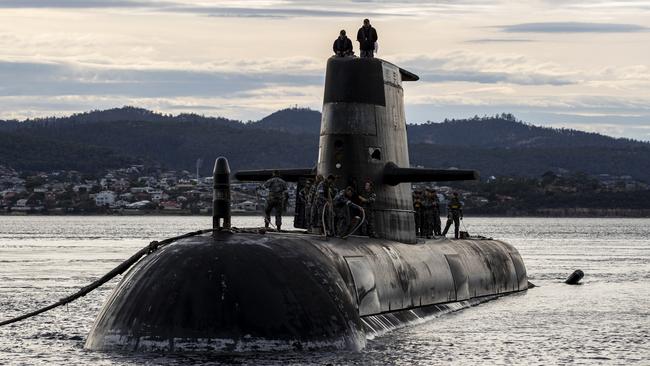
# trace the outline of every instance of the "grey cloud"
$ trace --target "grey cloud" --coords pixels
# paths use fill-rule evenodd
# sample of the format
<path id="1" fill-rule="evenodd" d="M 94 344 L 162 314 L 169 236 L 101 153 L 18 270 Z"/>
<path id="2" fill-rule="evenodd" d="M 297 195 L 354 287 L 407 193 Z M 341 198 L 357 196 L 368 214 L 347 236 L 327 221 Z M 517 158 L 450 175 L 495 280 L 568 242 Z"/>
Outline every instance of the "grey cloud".
<path id="1" fill-rule="evenodd" d="M 604 0 L 542 0 L 546 3 L 554 8 L 563 7 L 578 9 L 592 8 L 607 9 L 635 9 L 646 10 L 650 9 L 650 5 L 645 1 L 634 1 L 624 0 L 620 1 Z"/>
<path id="2" fill-rule="evenodd" d="M 650 28 L 634 24 L 612 23 L 597 23 L 575 22 L 542 22 L 538 23 L 524 23 L 497 27 L 503 32 L 516 33 L 623 33 L 642 32 L 650 30 Z"/>
<path id="3" fill-rule="evenodd" d="M 317 85 L 322 83 L 322 76 L 306 74 L 254 73 L 250 72 L 244 73 L 173 70 L 158 70 L 114 69 L 87 67 L 64 64 L 0 62 L 0 96 L 20 96 L 39 95 L 48 96 L 71 95 L 118 95 L 134 97 L 178 97 L 187 96 L 228 97 L 237 93 L 244 93 L 276 85 L 294 86 Z"/>
<path id="4" fill-rule="evenodd" d="M 465 43 L 518 43 L 533 42 L 537 42 L 536 40 L 530 39 L 508 39 L 488 38 L 484 38 L 482 39 L 474 39 L 465 41 Z"/>
<path id="5" fill-rule="evenodd" d="M 402 60 L 401 65 L 420 76 L 423 81 L 434 82 L 450 82 L 459 81 L 485 84 L 508 83 L 520 85 L 568 85 L 578 83 L 571 75 L 558 73 L 538 71 L 523 57 L 519 56 L 500 59 L 485 58 L 475 55 L 460 52 L 456 52 L 451 54 L 439 57 L 417 56 Z"/>
<path id="6" fill-rule="evenodd" d="M 328 10 L 301 8 L 251 8 L 219 7 L 171 7 L 162 10 L 170 12 L 184 12 L 198 14 L 203 14 L 214 17 L 270 17 L 274 18 L 297 17 L 367 17 L 377 16 L 377 13 L 334 10 Z M 380 14 L 384 15 L 398 16 L 398 14 Z"/>
<path id="7" fill-rule="evenodd" d="M 141 7 L 164 6 L 168 5 L 171 3 L 164 2 L 133 0 L 0 0 L 0 8 L 108 8 Z"/>
<path id="8" fill-rule="evenodd" d="M 488 72 L 465 70 L 439 70 L 417 73 L 423 81 L 434 82 L 447 82 L 454 81 L 473 82 L 485 84 L 506 83 L 521 85 L 556 85 L 556 86 L 573 84 L 576 82 L 571 79 L 552 75 L 522 73 L 518 74 L 514 73 L 498 72 Z"/>
<path id="9" fill-rule="evenodd" d="M 312 4 L 291 4 L 287 7 L 237 7 L 215 6 L 200 6 L 188 5 L 180 1 L 153 1 L 131 0 L 5 0 L 0 0 L 0 8 L 77 8 L 81 9 L 88 8 L 141 8 L 154 11 L 177 13 L 187 13 L 218 17 L 264 17 L 277 18 L 300 17 L 343 17 L 354 16 L 358 17 L 384 15 L 398 16 L 400 14 L 392 14 L 346 10 L 340 10 L 336 7 L 326 7 L 319 3 L 317 7 Z M 341 9 L 349 9 L 349 7 L 341 7 Z"/>

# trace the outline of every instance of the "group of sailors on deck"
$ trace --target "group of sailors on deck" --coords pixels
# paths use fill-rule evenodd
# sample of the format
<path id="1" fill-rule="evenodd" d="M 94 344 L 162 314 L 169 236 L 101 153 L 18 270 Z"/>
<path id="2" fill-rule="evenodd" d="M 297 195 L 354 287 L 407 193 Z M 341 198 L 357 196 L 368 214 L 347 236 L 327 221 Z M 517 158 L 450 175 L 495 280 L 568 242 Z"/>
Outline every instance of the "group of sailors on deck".
<path id="1" fill-rule="evenodd" d="M 296 220 L 300 220 L 300 226 L 312 233 L 343 237 L 353 234 L 376 237 L 374 225 L 374 215 L 376 196 L 373 183 L 369 181 L 364 182 L 362 189 L 358 191 L 355 185 L 350 185 L 341 190 L 336 188 L 336 178 L 333 174 L 326 177 L 322 175 L 317 175 L 306 180 L 296 196 Z M 447 205 L 447 223 L 442 231 L 440 216 L 440 203 L 437 192 L 433 189 L 428 188 L 423 191 L 417 189 L 413 193 L 413 208 L 416 232 L 417 237 L 430 238 L 437 236 L 445 236 L 453 222 L 454 226 L 455 238 L 458 239 L 460 222 L 463 218 L 462 205 L 458 193 L 454 192 Z M 265 208 L 265 227 L 269 228 L 271 221 L 271 213 L 275 210 L 275 228 L 281 232 L 282 216 L 288 197 L 288 185 L 280 176 L 279 171 L 275 170 L 271 178 L 262 185 L 268 192 Z"/>

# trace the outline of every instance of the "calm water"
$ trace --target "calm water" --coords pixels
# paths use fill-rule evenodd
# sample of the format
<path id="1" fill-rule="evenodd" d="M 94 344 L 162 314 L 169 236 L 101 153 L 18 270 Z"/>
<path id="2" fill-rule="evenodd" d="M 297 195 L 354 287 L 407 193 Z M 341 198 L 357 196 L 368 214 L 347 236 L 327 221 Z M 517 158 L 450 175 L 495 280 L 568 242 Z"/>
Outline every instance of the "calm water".
<path id="1" fill-rule="evenodd" d="M 426 364 L 621 364 L 650 364 L 650 219 L 603 219 L 467 218 L 465 224 L 471 233 L 491 236 L 508 241 L 519 249 L 527 266 L 530 280 L 540 286 L 525 293 L 506 297 L 399 329 L 369 340 L 367 348 L 360 352 L 256 354 L 211 358 L 199 356 L 114 354 L 85 351 L 83 344 L 92 322 L 103 302 L 116 284 L 115 280 L 76 302 L 24 322 L 0 328 L 0 364 L 87 365 L 169 364 L 173 365 L 208 364 L 377 364 L 417 365 Z M 210 217 L 0 217 L 0 319 L 5 319 L 54 302 L 96 279 L 153 239 L 160 239 L 210 226 Z M 560 282 L 578 267 L 586 273 L 582 286 L 568 286 Z M 260 218 L 240 217 L 234 220 L 236 226 L 260 225 Z"/>

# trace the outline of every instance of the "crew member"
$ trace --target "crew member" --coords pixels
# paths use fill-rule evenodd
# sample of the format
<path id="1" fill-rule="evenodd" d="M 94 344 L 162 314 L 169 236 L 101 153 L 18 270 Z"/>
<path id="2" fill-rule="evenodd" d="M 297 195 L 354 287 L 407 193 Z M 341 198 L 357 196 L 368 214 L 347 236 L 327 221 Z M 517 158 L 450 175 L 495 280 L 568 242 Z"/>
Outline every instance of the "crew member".
<path id="1" fill-rule="evenodd" d="M 447 234 L 453 220 L 454 225 L 455 235 L 455 239 L 459 239 L 459 230 L 460 222 L 463 218 L 462 205 L 460 201 L 458 193 L 454 192 L 451 200 L 449 201 L 448 206 L 447 222 L 444 230 L 442 233 L 443 236 Z"/>
<path id="2" fill-rule="evenodd" d="M 318 189 L 322 181 L 323 183 L 324 177 L 319 174 L 316 177 L 314 182 L 310 189 L 308 197 L 309 207 L 308 213 L 309 217 L 308 222 L 308 228 L 319 228 L 321 225 L 321 221 L 318 215 Z"/>
<path id="3" fill-rule="evenodd" d="M 369 19 L 364 19 L 362 27 L 358 31 L 357 36 L 357 40 L 360 44 L 360 56 L 370 58 L 374 57 L 375 48 L 378 37 L 376 30 L 370 24 Z"/>
<path id="4" fill-rule="evenodd" d="M 300 222 L 295 224 L 300 224 L 300 226 L 296 225 L 296 227 L 309 228 L 308 218 L 309 216 L 308 212 L 309 205 L 308 196 L 311 189 L 312 183 L 312 179 L 306 179 L 305 183 L 298 194 L 296 201 L 296 215 L 295 213 L 296 220 L 300 220 Z"/>
<path id="5" fill-rule="evenodd" d="M 332 209 L 333 199 L 336 194 L 336 190 L 334 186 L 334 183 L 336 179 L 333 175 L 329 175 L 326 179 L 319 183 L 316 194 L 317 196 L 316 200 L 317 216 L 313 218 L 317 221 L 318 225 L 314 225 L 319 228 L 323 219 L 323 215 L 325 215 L 325 223 L 326 227 L 322 228 L 325 233 L 328 227 L 333 229 L 333 207 Z"/>
<path id="6" fill-rule="evenodd" d="M 415 224 L 416 233 L 416 237 L 422 236 L 422 202 L 421 193 L 418 189 L 413 192 L 413 204 Z"/>
<path id="7" fill-rule="evenodd" d="M 333 46 L 333 50 L 336 56 L 343 57 L 347 56 L 351 56 L 354 54 L 353 49 L 352 41 L 346 36 L 346 30 L 341 30 L 338 38 L 334 41 Z"/>
<path id="8" fill-rule="evenodd" d="M 362 206 L 364 210 L 365 214 L 365 219 L 363 223 L 362 229 L 362 233 L 372 238 L 376 238 L 376 234 L 374 228 L 374 205 L 376 200 L 376 196 L 372 182 L 369 181 L 364 184 L 364 190 L 360 196 Z"/>
<path id="9" fill-rule="evenodd" d="M 270 217 L 271 211 L 275 210 L 275 225 L 278 231 L 281 230 L 283 206 L 285 201 L 285 197 L 288 191 L 287 184 L 279 175 L 279 171 L 275 170 L 273 173 L 273 177 L 266 181 L 263 185 L 264 188 L 268 190 L 268 194 L 265 209 L 265 228 L 268 228 L 270 223 Z"/>
<path id="10" fill-rule="evenodd" d="M 435 236 L 442 236 L 441 229 L 440 208 L 440 204 L 436 190 L 432 189 L 431 192 L 432 199 L 433 205 L 433 232 Z"/>
<path id="11" fill-rule="evenodd" d="M 433 206 L 434 204 L 433 199 L 431 196 L 431 188 L 426 188 L 424 192 L 424 196 L 422 199 L 422 233 L 424 237 L 428 238 L 432 238 L 433 234 L 433 225 L 434 221 Z"/>
<path id="12" fill-rule="evenodd" d="M 345 236 L 349 231 L 352 226 L 357 224 L 358 216 L 354 216 L 355 220 L 351 220 L 352 214 L 351 207 L 355 206 L 352 200 L 354 196 L 353 187 L 349 186 L 344 190 L 339 191 L 333 200 L 335 216 L 335 233 L 339 236 Z"/>

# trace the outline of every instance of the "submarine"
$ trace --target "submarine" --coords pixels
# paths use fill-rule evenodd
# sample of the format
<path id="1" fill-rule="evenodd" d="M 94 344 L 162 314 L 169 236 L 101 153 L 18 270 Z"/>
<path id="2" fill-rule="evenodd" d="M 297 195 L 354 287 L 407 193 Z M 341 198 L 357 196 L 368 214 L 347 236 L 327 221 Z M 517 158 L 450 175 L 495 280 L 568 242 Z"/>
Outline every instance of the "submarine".
<path id="1" fill-rule="evenodd" d="M 526 267 L 517 249 L 508 243 L 481 237 L 458 239 L 416 237 L 411 187 L 411 183 L 478 179 L 478 173 L 471 170 L 441 170 L 410 167 L 402 84 L 420 79 L 415 74 L 378 58 L 332 57 L 327 62 L 317 166 L 313 168 L 278 170 L 284 180 L 300 183 L 316 174 L 338 176 L 337 188 L 369 181 L 374 183 L 376 198 L 373 215 L 376 239 L 352 234 L 344 238 L 317 234 L 305 230 L 277 231 L 258 228 L 234 228 L 230 221 L 230 167 L 224 156 L 216 159 L 214 171 L 213 229 L 173 241 L 152 251 L 128 270 L 100 310 L 85 343 L 85 349 L 105 351 L 221 352 L 336 349 L 359 350 L 363 348 L 370 333 L 404 324 L 421 317 L 452 308 L 459 303 L 472 304 L 528 289 Z M 266 181 L 275 169 L 236 172 L 234 176 L 241 181 Z"/>

